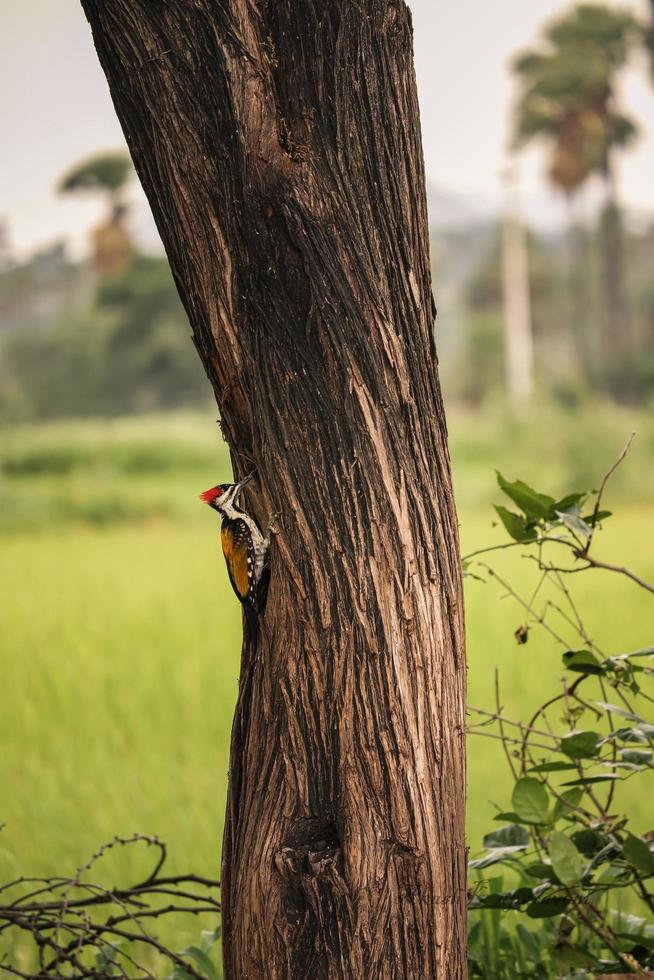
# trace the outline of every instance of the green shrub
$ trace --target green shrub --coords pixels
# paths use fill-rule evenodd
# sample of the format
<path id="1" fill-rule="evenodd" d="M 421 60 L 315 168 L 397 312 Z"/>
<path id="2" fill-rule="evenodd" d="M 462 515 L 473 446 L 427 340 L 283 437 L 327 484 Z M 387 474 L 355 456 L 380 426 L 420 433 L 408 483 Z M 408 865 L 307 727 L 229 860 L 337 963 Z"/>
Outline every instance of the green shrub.
<path id="1" fill-rule="evenodd" d="M 605 485 L 626 454 L 629 442 L 597 491 L 573 491 L 557 500 L 519 480 L 507 481 L 498 472 L 498 482 L 510 505 L 496 505 L 495 509 L 510 541 L 464 558 L 464 573 L 496 584 L 519 603 L 525 618 L 514 634 L 520 646 L 528 642 L 531 630 L 544 629 L 562 652 L 557 667 L 564 673 L 559 693 L 543 702 L 527 719 L 510 719 L 503 712 L 498 682 L 495 706 L 470 709 L 474 719 L 471 732 L 499 738 L 513 782 L 512 799 L 497 810 L 497 827 L 488 827 L 480 855 L 470 862 L 470 976 L 492 980 L 556 977 L 578 980 L 611 973 L 643 973 L 654 968 L 654 832 L 637 830 L 620 804 L 620 789 L 625 782 L 642 781 L 641 793 L 650 792 L 654 758 L 654 722 L 651 678 L 654 674 L 654 647 L 610 654 L 591 633 L 572 593 L 572 575 L 599 570 L 625 579 L 654 597 L 654 586 L 626 568 L 597 559 L 594 542 L 603 522 L 612 516 L 603 504 Z M 524 559 L 538 568 L 537 586 L 527 594 L 500 576 L 485 560 L 486 550 L 524 548 Z"/>

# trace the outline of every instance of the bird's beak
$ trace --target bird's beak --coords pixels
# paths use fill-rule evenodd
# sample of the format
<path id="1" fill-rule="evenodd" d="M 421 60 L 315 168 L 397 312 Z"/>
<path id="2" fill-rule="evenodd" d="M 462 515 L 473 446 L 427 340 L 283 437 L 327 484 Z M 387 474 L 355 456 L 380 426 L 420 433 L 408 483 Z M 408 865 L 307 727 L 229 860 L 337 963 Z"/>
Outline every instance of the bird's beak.
<path id="1" fill-rule="evenodd" d="M 236 485 L 234 492 L 234 496 L 240 493 L 245 486 L 250 482 L 254 475 L 254 471 L 253 471 L 245 477 L 242 481 Z"/>

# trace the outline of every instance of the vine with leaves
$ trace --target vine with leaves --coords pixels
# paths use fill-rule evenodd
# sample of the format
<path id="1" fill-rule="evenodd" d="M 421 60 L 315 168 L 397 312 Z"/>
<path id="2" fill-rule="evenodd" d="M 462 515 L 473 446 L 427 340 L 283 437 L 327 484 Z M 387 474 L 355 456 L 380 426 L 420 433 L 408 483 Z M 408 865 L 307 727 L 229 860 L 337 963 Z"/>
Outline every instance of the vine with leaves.
<path id="1" fill-rule="evenodd" d="M 470 707 L 470 733 L 500 740 L 513 786 L 510 804 L 494 818 L 503 825 L 485 835 L 481 854 L 470 862 L 470 975 L 488 980 L 558 977 L 577 980 L 599 976 L 649 975 L 654 966 L 654 831 L 639 835 L 616 803 L 616 791 L 623 782 L 652 778 L 654 741 L 651 680 L 654 673 L 654 646 L 611 654 L 591 635 L 573 593 L 571 576 L 600 571 L 623 577 L 650 594 L 654 586 L 626 567 L 597 559 L 594 547 L 596 536 L 612 512 L 602 508 L 608 482 L 629 451 L 632 436 L 595 491 L 575 491 L 558 500 L 519 480 L 509 481 L 498 473 L 498 485 L 514 506 L 494 508 L 510 540 L 500 545 L 473 552 L 463 558 L 464 574 L 496 584 L 522 608 L 526 619 L 514 635 L 519 645 L 527 642 L 531 629 L 542 629 L 560 650 L 564 676 L 559 690 L 522 721 L 506 717 L 497 674 L 493 707 Z M 489 551 L 520 548 L 525 559 L 537 565 L 536 586 L 525 596 L 486 562 Z"/>

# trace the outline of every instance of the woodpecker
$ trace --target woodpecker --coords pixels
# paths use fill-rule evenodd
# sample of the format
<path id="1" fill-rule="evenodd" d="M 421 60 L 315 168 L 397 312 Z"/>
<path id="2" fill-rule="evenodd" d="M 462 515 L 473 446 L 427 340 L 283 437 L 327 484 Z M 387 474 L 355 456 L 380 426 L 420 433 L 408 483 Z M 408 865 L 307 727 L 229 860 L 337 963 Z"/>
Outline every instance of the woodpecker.
<path id="1" fill-rule="evenodd" d="M 255 474 L 251 473 L 239 483 L 217 485 L 203 492 L 199 497 L 222 516 L 221 541 L 230 581 L 234 591 L 244 607 L 252 632 L 256 636 L 259 615 L 265 610 L 270 573 L 268 557 L 271 533 L 275 533 L 274 522 L 278 515 L 272 515 L 265 537 L 256 520 L 239 507 L 236 502 L 241 492 Z"/>

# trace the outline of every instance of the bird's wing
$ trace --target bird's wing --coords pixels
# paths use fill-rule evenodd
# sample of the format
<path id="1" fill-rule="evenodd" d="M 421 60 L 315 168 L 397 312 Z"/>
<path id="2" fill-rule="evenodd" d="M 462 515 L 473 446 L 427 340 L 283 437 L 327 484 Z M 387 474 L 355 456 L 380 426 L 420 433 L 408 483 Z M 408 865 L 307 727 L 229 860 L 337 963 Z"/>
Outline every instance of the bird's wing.
<path id="1" fill-rule="evenodd" d="M 243 521 L 234 521 L 228 523 L 224 523 L 221 532 L 221 541 L 230 581 L 235 592 L 241 601 L 247 601 L 250 590 L 250 581 L 248 560 L 249 556 L 249 535 L 247 527 Z"/>

